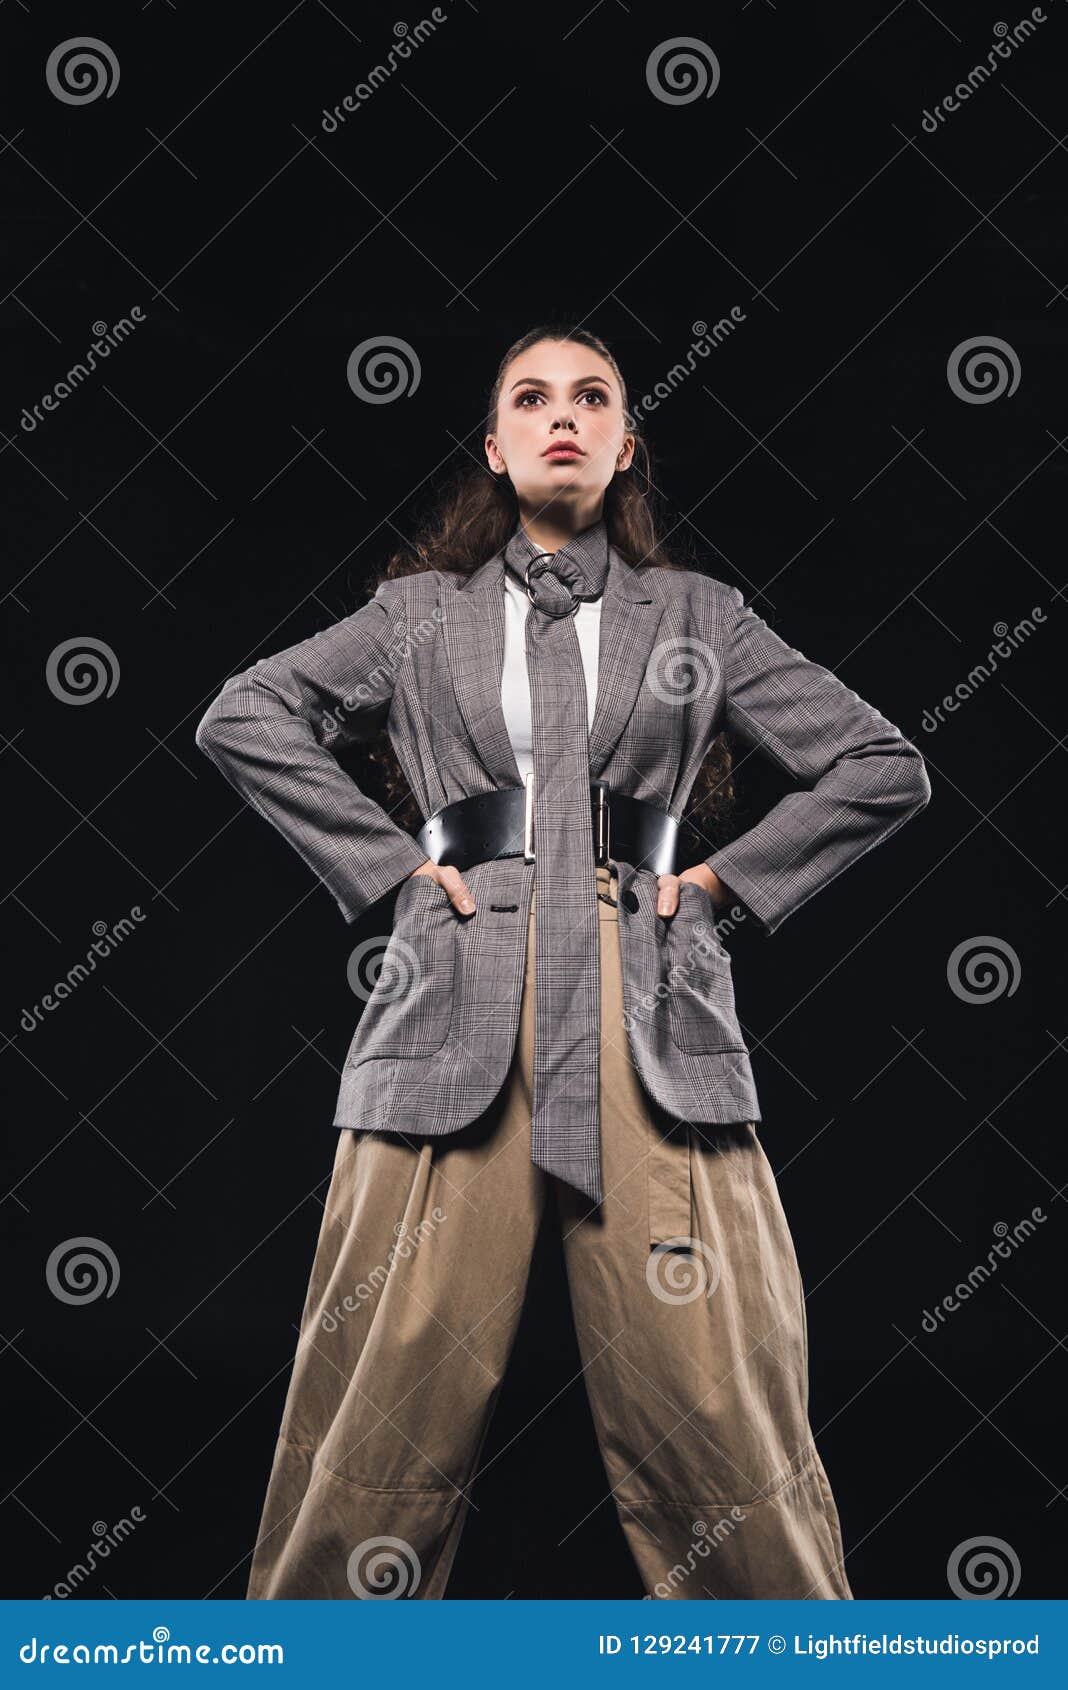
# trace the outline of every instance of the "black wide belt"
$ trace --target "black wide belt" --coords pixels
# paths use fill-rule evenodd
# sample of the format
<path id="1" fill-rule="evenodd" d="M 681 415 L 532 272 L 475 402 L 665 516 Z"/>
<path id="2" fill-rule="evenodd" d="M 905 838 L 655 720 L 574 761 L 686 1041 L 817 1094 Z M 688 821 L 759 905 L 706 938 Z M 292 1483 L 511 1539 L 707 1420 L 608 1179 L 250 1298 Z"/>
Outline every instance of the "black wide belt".
<path id="1" fill-rule="evenodd" d="M 527 774 L 523 787 L 511 787 L 447 804 L 427 820 L 416 835 L 416 842 L 433 862 L 451 864 L 462 871 L 493 858 L 519 856 L 529 863 L 536 860 L 533 820 L 533 774 Z M 608 781 L 597 780 L 590 782 L 591 826 L 596 864 L 622 861 L 658 874 L 674 873 L 679 822 L 655 805 L 609 789 Z"/>

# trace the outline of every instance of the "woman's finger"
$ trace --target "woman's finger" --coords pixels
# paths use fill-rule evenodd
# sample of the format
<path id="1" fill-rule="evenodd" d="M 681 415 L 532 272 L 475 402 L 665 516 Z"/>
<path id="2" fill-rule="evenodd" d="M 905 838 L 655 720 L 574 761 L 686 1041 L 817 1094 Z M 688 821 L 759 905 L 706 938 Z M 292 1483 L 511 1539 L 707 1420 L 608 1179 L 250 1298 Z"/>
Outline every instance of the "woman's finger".
<path id="1" fill-rule="evenodd" d="M 466 915 L 474 911 L 475 905 L 473 898 L 458 869 L 450 865 L 439 865 L 437 879 L 446 891 L 458 912 Z"/>
<path id="2" fill-rule="evenodd" d="M 672 874 L 663 874 L 658 877 L 658 889 L 657 912 L 659 916 L 670 917 L 676 913 L 678 901 L 679 876 Z"/>

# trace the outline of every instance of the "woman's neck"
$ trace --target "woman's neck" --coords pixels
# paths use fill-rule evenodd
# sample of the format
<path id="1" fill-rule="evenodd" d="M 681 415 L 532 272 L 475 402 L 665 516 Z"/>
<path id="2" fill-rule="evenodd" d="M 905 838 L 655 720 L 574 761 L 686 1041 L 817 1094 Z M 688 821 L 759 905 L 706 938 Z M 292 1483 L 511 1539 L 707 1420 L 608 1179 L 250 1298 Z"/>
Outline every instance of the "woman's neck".
<path id="1" fill-rule="evenodd" d="M 592 506 L 582 509 L 575 507 L 561 509 L 551 506 L 524 506 L 520 500 L 520 521 L 524 531 L 540 551 L 554 553 L 564 547 L 577 535 L 597 523 L 603 515 L 603 499 L 598 499 Z"/>

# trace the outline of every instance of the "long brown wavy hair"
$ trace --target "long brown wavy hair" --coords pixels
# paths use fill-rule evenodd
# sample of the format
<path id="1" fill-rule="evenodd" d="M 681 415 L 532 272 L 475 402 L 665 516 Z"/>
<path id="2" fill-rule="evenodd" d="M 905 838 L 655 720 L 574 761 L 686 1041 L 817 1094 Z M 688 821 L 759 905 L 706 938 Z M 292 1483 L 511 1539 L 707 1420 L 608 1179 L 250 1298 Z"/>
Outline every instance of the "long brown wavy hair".
<path id="1" fill-rule="evenodd" d="M 485 465 L 462 464 L 442 481 L 431 506 L 406 545 L 393 552 L 377 581 L 434 569 L 469 575 L 506 546 L 520 517 L 516 492 L 507 474 L 496 475 Z M 611 367 L 621 390 L 626 429 L 635 435 L 635 449 L 630 469 L 615 474 L 604 493 L 604 517 L 610 542 L 633 568 L 691 568 L 699 566 L 676 547 L 670 557 L 665 550 L 648 445 L 629 410 L 626 386 L 615 357 L 601 338 L 582 327 L 548 323 L 531 329 L 507 349 L 499 365 L 486 408 L 486 432 L 496 432 L 500 396 L 509 367 L 518 356 L 542 341 L 580 344 L 599 354 Z M 712 743 L 698 771 L 683 820 L 693 836 L 698 861 L 725 838 L 735 799 L 730 750 L 721 732 Z M 424 821 L 386 736 L 364 753 L 379 770 L 382 801 L 400 823 L 416 832 Z M 679 865 L 684 867 L 680 837 Z"/>

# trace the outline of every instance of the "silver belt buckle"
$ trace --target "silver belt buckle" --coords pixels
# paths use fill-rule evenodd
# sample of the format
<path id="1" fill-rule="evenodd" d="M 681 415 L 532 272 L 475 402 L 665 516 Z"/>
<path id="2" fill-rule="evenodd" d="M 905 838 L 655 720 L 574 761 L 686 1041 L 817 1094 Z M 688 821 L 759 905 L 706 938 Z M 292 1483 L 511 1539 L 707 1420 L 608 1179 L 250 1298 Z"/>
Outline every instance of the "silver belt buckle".
<path id="1" fill-rule="evenodd" d="M 595 861 L 598 866 L 608 865 L 609 859 L 610 834 L 609 785 L 608 780 L 598 779 L 590 783 L 596 790 L 596 840 Z"/>
<path id="2" fill-rule="evenodd" d="M 598 779 L 590 782 L 591 787 L 596 788 L 596 830 L 595 861 L 599 866 L 607 865 L 610 860 L 610 827 L 609 784 L 607 780 Z M 529 772 L 524 776 L 525 796 L 524 821 L 524 862 L 535 862 L 533 830 L 534 808 L 534 772 Z"/>
<path id="3" fill-rule="evenodd" d="M 524 831 L 524 862 L 533 862 L 535 858 L 533 836 L 533 786 L 534 776 L 532 770 L 524 776 L 525 792 Z"/>

